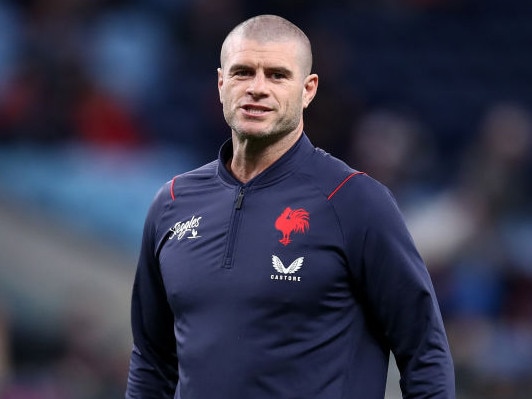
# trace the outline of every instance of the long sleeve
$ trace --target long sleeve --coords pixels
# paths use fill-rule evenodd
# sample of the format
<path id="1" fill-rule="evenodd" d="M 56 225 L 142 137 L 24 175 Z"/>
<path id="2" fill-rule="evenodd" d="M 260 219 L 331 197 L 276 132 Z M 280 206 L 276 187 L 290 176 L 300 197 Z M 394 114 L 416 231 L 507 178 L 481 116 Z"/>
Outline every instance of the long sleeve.
<path id="1" fill-rule="evenodd" d="M 132 295 L 131 321 L 132 325 L 133 343 L 126 395 L 127 399 L 140 398 L 173 398 L 178 378 L 176 349 L 175 338 L 173 332 L 173 315 L 167 300 L 156 255 L 156 217 L 161 206 L 156 199 L 149 212 L 145 224 L 141 248 Z"/>
<path id="2" fill-rule="evenodd" d="M 425 265 L 418 253 L 392 195 L 382 186 L 369 178 L 365 178 L 368 184 L 357 195 L 357 201 L 365 218 L 364 227 L 357 230 L 357 237 L 349 237 L 363 242 L 361 249 L 357 250 L 357 259 L 350 262 L 353 266 L 356 283 L 368 310 L 368 315 L 373 315 L 377 333 L 384 339 L 394 355 L 401 375 L 400 384 L 404 398 L 417 399 L 427 398 L 450 399 L 455 397 L 454 371 L 446 335 L 431 280 Z"/>

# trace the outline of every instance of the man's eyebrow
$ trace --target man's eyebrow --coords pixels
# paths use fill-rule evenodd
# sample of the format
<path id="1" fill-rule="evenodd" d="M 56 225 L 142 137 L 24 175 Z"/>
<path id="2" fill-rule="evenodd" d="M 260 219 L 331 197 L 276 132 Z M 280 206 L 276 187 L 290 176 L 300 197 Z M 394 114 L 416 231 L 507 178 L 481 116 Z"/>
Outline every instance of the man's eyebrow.
<path id="1" fill-rule="evenodd" d="M 267 73 L 279 73 L 287 77 L 291 77 L 293 74 L 293 72 L 291 70 L 284 67 L 267 67 L 265 69 Z"/>
<path id="2" fill-rule="evenodd" d="M 253 69 L 249 66 L 244 64 L 233 64 L 229 69 L 230 73 L 231 72 L 238 70 L 246 70 Z"/>
<path id="3" fill-rule="evenodd" d="M 279 73 L 285 76 L 289 77 L 293 76 L 293 72 L 289 69 L 282 66 L 274 66 L 268 67 L 269 66 L 265 67 L 265 72 L 270 74 L 273 73 Z M 232 72 L 242 70 L 253 70 L 254 68 L 248 65 L 244 64 L 234 64 L 229 68 L 229 72 Z"/>

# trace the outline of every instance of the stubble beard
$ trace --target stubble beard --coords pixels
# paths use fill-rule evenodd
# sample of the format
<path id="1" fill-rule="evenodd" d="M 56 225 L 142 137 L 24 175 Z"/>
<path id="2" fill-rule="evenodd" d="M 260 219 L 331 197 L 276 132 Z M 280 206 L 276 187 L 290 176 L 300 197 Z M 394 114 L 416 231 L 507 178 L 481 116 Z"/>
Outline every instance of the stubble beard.
<path id="1" fill-rule="evenodd" d="M 279 121 L 272 126 L 267 127 L 262 130 L 253 129 L 253 128 L 248 129 L 241 126 L 235 113 L 226 113 L 225 118 L 227 123 L 240 142 L 247 141 L 251 143 L 261 143 L 266 144 L 278 141 L 296 130 L 299 124 L 299 119 L 294 116 L 294 117 Z"/>

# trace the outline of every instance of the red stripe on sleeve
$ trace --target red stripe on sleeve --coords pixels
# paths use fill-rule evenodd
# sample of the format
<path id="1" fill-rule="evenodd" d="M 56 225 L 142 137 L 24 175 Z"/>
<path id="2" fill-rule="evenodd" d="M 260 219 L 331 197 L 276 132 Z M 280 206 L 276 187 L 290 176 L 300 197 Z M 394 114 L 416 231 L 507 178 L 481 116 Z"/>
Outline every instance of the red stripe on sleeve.
<path id="1" fill-rule="evenodd" d="M 174 184 L 176 179 L 178 176 L 176 176 L 172 179 L 170 187 L 170 192 L 172 200 L 175 200 L 174 188 Z"/>
<path id="2" fill-rule="evenodd" d="M 327 200 L 329 200 L 346 184 L 353 176 L 361 174 L 366 174 L 363 172 L 354 172 L 348 176 L 331 192 L 327 198 Z"/>

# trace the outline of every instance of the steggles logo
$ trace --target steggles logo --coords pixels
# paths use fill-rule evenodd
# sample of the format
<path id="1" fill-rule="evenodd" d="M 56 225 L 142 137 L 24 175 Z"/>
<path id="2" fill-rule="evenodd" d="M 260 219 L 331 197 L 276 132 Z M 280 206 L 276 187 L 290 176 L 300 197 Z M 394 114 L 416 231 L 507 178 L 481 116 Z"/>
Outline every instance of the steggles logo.
<path id="1" fill-rule="evenodd" d="M 172 233 L 168 240 L 171 240 L 176 237 L 179 241 L 186 236 L 187 232 L 191 234 L 186 238 L 191 239 L 195 239 L 201 237 L 198 233 L 197 229 L 202 218 L 201 216 L 199 217 L 192 216 L 189 221 L 183 222 L 181 221 L 176 223 L 170 230 Z"/>

